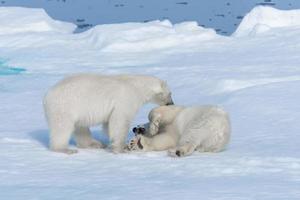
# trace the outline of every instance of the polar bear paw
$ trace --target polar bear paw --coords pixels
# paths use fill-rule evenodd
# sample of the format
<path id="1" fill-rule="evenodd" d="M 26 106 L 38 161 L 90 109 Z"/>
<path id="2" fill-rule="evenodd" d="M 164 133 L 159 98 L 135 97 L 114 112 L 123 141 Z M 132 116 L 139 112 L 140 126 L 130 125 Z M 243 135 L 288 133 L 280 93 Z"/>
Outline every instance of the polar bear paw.
<path id="1" fill-rule="evenodd" d="M 105 146 L 101 143 L 95 140 L 93 141 L 89 144 L 88 148 L 97 149 L 104 148 Z"/>
<path id="2" fill-rule="evenodd" d="M 172 157 L 182 157 L 191 155 L 195 150 L 194 145 L 186 144 L 186 145 L 172 149 L 168 151 L 168 155 Z"/>
<path id="3" fill-rule="evenodd" d="M 136 136 L 131 140 L 127 146 L 127 148 L 129 151 L 142 150 L 144 149 L 144 145 L 142 143 L 142 137 L 144 136 L 138 135 Z"/>
<path id="4" fill-rule="evenodd" d="M 51 149 L 56 152 L 63 153 L 70 155 L 73 154 L 78 153 L 78 150 L 76 149 Z"/>
<path id="5" fill-rule="evenodd" d="M 181 157 L 185 155 L 185 151 L 182 149 L 172 149 L 168 151 L 168 155 L 172 157 Z"/>
<path id="6" fill-rule="evenodd" d="M 94 149 L 98 149 L 106 147 L 102 144 L 102 143 L 98 141 L 93 139 L 94 140 L 92 140 L 88 142 L 81 143 L 77 143 L 77 147 L 80 148 Z"/>

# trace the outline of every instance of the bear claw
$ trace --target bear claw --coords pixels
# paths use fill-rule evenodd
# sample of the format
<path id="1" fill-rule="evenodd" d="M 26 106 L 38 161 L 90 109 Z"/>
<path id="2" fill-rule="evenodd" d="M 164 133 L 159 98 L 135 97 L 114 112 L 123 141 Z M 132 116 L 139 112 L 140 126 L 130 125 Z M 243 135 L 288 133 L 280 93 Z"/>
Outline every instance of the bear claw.
<path id="1" fill-rule="evenodd" d="M 181 156 L 181 152 L 178 150 L 177 149 L 175 153 L 179 158 Z"/>
<path id="2" fill-rule="evenodd" d="M 141 138 L 138 136 L 135 137 L 135 138 L 131 140 L 127 146 L 127 149 L 132 151 L 135 150 L 141 150 L 143 149 L 143 145 L 141 143 Z"/>

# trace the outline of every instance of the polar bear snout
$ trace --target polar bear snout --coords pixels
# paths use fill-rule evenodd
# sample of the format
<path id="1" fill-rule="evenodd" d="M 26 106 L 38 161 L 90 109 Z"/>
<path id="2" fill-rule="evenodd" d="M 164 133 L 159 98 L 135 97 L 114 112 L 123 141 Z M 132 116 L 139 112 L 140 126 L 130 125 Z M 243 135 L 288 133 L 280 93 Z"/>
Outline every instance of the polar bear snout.
<path id="1" fill-rule="evenodd" d="M 173 105 L 174 105 L 174 103 L 171 97 L 170 99 L 166 104 L 166 106 Z"/>
<path id="2" fill-rule="evenodd" d="M 135 127 L 131 130 L 135 133 L 136 133 L 137 129 L 137 127 Z"/>
<path id="3" fill-rule="evenodd" d="M 138 135 L 142 135 L 146 136 L 149 135 L 149 125 L 150 127 L 149 123 L 145 123 L 147 124 L 142 124 L 135 126 L 132 130 L 136 136 Z"/>
<path id="4" fill-rule="evenodd" d="M 173 99 L 172 98 L 172 94 L 168 87 L 166 83 L 162 83 L 159 88 L 158 86 L 154 92 L 154 95 L 152 99 L 152 103 L 153 102 L 161 106 L 169 105 L 173 105 L 174 103 Z"/>
<path id="5" fill-rule="evenodd" d="M 136 134 L 134 135 L 136 135 L 143 134 L 141 135 L 145 134 L 146 130 L 144 127 L 142 127 L 136 126 L 138 127 L 134 127 L 132 131 Z"/>
<path id="6" fill-rule="evenodd" d="M 166 106 L 170 105 L 174 105 L 174 102 L 171 95 L 171 92 L 168 92 L 166 96 L 162 98 L 165 99 L 165 104 Z"/>

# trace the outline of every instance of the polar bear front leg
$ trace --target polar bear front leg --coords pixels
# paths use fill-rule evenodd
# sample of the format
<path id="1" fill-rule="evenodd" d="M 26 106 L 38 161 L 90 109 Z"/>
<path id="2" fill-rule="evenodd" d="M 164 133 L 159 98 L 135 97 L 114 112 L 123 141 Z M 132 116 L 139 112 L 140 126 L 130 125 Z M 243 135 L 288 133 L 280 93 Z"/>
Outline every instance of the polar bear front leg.
<path id="1" fill-rule="evenodd" d="M 148 146 L 148 142 L 147 140 L 151 139 L 149 138 L 148 138 L 142 135 L 138 135 L 136 136 L 132 139 L 130 141 L 128 145 L 127 144 L 127 149 L 131 151 L 143 150 L 144 151 L 152 151 L 152 150 L 151 146 Z"/>
<path id="2" fill-rule="evenodd" d="M 152 119 L 149 123 L 149 132 L 151 136 L 157 135 L 159 131 L 160 122 L 161 120 L 160 116 L 158 117 L 156 117 Z"/>
<path id="3" fill-rule="evenodd" d="M 177 138 L 173 134 L 166 132 L 162 132 L 164 133 L 159 133 L 159 134 L 152 137 L 147 137 L 142 135 L 138 135 L 129 142 L 128 149 L 130 150 L 134 150 L 153 151 L 163 151 L 175 147 L 177 143 Z"/>
<path id="4" fill-rule="evenodd" d="M 112 150 L 115 153 L 120 153 L 124 152 L 125 148 L 125 144 L 129 129 L 129 126 L 130 120 L 129 120 L 124 116 L 120 113 L 115 112 L 114 114 L 113 112 L 109 120 L 108 127 L 108 133 L 110 138 Z"/>
<path id="5" fill-rule="evenodd" d="M 100 142 L 92 138 L 92 135 L 88 127 L 76 127 L 74 133 L 74 135 L 77 147 L 80 148 L 104 148 L 104 145 Z"/>
<path id="6" fill-rule="evenodd" d="M 73 154 L 79 152 L 75 149 L 69 149 L 68 147 L 70 138 L 74 129 L 74 127 L 72 123 L 71 122 L 67 122 L 63 123 L 60 122 L 56 123 L 52 123 L 52 125 L 50 128 L 50 148 L 52 151 L 64 153 L 69 154 Z"/>

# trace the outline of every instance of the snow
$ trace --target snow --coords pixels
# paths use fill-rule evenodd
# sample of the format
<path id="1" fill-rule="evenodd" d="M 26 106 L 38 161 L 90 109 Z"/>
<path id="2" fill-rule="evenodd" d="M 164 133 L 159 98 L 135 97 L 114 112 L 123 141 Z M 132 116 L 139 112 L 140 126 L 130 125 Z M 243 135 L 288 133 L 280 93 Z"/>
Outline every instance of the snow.
<path id="1" fill-rule="evenodd" d="M 161 199 L 218 199 L 227 200 L 261 199 L 268 200 L 281 199 L 298 200 L 300 196 L 300 129 L 299 125 L 300 111 L 300 65 L 300 27 L 289 19 L 300 17 L 299 11 L 281 11 L 258 6 L 246 16 L 241 25 L 248 28 L 237 30 L 242 37 L 226 37 L 215 34 L 212 30 L 199 27 L 192 21 L 174 25 L 167 21 L 155 21 L 147 23 L 130 23 L 98 26 L 79 34 L 72 33 L 69 23 L 54 21 L 40 10 L 20 8 L 0 8 L 1 19 L 0 58 L 4 61 L 0 65 L 0 189 L 1 199 Z M 149 74 L 157 76 L 167 81 L 172 90 L 175 103 L 184 105 L 207 104 L 216 104 L 222 106 L 230 113 L 232 125 L 232 138 L 226 151 L 216 154 L 196 153 L 189 157 L 176 159 L 168 157 L 166 152 L 132 153 L 114 155 L 108 150 L 87 150 L 79 149 L 79 153 L 71 156 L 48 151 L 48 129 L 44 117 L 42 106 L 42 98 L 48 88 L 67 75 L 79 72 L 87 72 L 111 74 L 122 73 Z M 131 126 L 147 121 L 147 114 L 154 105 L 148 105 L 141 110 Z M 262 34 L 248 35 L 259 22 L 270 28 Z M 108 139 L 99 127 L 93 127 L 93 135 L 107 144 Z M 7 76 L 1 72 L 3 66 L 7 68 L 20 68 L 26 70 Z M 27 24 L 38 24 L 46 22 L 51 28 L 37 26 L 31 31 L 21 22 L 27 18 Z M 280 16 L 286 16 L 279 24 L 278 20 Z M 59 23 L 60 28 L 51 25 Z"/>
<path id="2" fill-rule="evenodd" d="M 70 33 L 74 31 L 76 27 L 74 24 L 65 22 L 56 21 L 50 18 L 43 9 L 32 9 L 17 7 L 10 7 L 6 8 L 4 7 L 0 7 L 0 24 L 1 26 L 0 35 L 7 34 L 12 34 L 28 32 L 39 32 L 54 31 L 62 33 Z"/>
<path id="3" fill-rule="evenodd" d="M 278 10 L 274 8 L 270 7 L 262 6 L 256 6 L 251 12 L 246 15 L 233 35 L 238 36 L 249 35 L 253 35 L 265 32 L 272 28 L 287 27 L 294 26 L 299 27 L 300 25 L 300 10 L 291 10 L 287 11 L 283 10 Z"/>
<path id="4" fill-rule="evenodd" d="M 206 29 L 200 26 L 195 22 L 184 22 L 173 26 L 169 20 L 165 20 L 163 21 L 154 21 L 147 23 L 129 23 L 105 25 L 99 25 L 83 34 L 82 32 L 83 37 L 88 38 L 89 42 L 96 48 L 101 48 L 105 52 L 125 51 L 136 52 L 147 51 L 151 50 L 168 48 L 185 44 L 186 43 L 190 43 L 213 39 L 218 37 L 213 29 Z"/>

